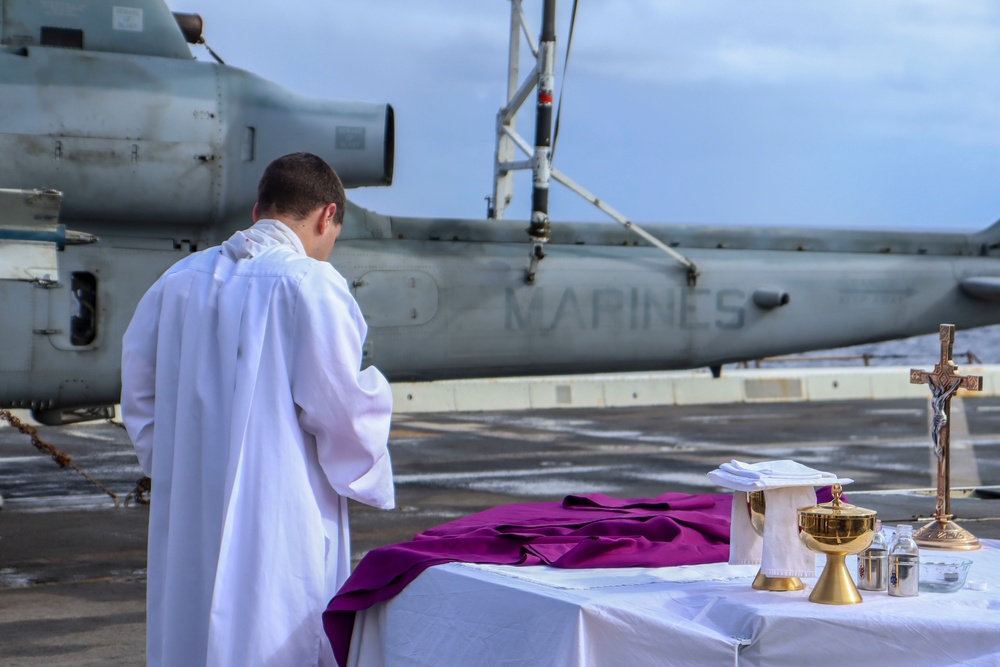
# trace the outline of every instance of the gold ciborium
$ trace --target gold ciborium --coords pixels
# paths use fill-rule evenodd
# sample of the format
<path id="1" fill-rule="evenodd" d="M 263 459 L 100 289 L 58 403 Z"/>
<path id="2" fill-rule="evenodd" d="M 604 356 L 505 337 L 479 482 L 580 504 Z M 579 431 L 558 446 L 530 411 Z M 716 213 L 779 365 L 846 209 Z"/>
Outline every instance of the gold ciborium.
<path id="1" fill-rule="evenodd" d="M 799 577 L 769 577 L 759 570 L 751 586 L 756 590 L 779 591 L 795 591 L 804 589 L 804 585 Z M 753 491 L 747 493 L 747 508 L 752 526 L 757 535 L 763 538 L 766 505 L 764 491 Z"/>
<path id="2" fill-rule="evenodd" d="M 832 490 L 833 500 L 828 503 L 798 509 L 799 539 L 812 551 L 826 555 L 827 563 L 808 600 L 818 603 L 842 605 L 861 603 L 862 598 L 844 561 L 847 555 L 859 553 L 871 544 L 874 535 L 876 511 L 854 506 L 841 501 L 842 489 L 841 484 L 834 484 Z"/>

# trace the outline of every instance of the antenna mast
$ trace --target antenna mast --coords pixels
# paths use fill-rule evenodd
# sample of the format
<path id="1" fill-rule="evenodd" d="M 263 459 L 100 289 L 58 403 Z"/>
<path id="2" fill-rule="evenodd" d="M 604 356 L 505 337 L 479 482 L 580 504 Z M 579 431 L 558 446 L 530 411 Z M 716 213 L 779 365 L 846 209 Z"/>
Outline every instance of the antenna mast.
<path id="1" fill-rule="evenodd" d="M 688 284 L 695 285 L 699 273 L 694 263 L 638 226 L 551 165 L 552 113 L 556 50 L 555 20 L 556 0 L 544 0 L 540 45 L 535 45 L 523 11 L 522 0 L 511 0 L 511 12 L 507 96 L 507 104 L 499 110 L 497 117 L 497 138 L 494 167 L 494 190 L 487 217 L 502 220 L 513 197 L 513 171 L 531 168 L 533 180 L 531 224 L 527 231 L 531 240 L 530 264 L 525 276 L 528 283 L 533 284 L 539 261 L 545 257 L 544 248 L 550 237 L 548 209 L 550 179 L 558 181 L 589 201 L 622 225 L 669 255 L 687 269 Z M 537 87 L 537 98 L 534 148 L 516 132 L 516 115 L 531 93 Z M 520 35 L 522 31 L 536 62 L 521 85 L 517 86 L 520 61 Z M 515 147 L 520 148 L 531 159 L 514 161 Z"/>

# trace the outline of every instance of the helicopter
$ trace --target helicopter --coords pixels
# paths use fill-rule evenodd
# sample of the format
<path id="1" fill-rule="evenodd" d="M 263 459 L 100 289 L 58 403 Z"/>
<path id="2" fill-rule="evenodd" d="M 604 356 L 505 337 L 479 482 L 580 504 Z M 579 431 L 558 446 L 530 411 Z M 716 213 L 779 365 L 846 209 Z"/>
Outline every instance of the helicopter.
<path id="1" fill-rule="evenodd" d="M 957 233 L 636 224 L 611 209 L 620 226 L 549 221 L 546 191 L 553 180 L 576 185 L 551 165 L 554 0 L 546 0 L 532 84 L 511 85 L 499 118 L 493 206 L 487 219 L 387 216 L 350 203 L 331 261 L 349 284 L 369 326 L 363 357 L 393 381 L 712 368 L 743 360 L 901 338 L 932 332 L 945 320 L 965 329 L 1000 322 L 1000 223 L 976 233 Z M 204 23 L 196 14 L 174 13 L 163 0 L 0 1 L 0 153 L 11 158 L 0 162 L 0 323 L 0 407 L 31 409 L 36 420 L 49 425 L 107 416 L 119 400 L 121 337 L 141 296 L 163 271 L 184 256 L 220 243 L 248 223 L 260 174 L 270 159 L 306 149 L 328 160 L 349 188 L 390 186 L 398 137 L 391 103 L 330 100 L 301 95 L 238 67 L 194 58 L 191 46 L 204 43 Z M 502 219 L 508 173 L 521 166 L 533 169 L 531 220 Z M 535 143 L 520 138 L 507 121 L 535 93 Z M 521 2 L 512 0 L 512 26 Z M 513 160 L 516 147 L 531 159 Z"/>

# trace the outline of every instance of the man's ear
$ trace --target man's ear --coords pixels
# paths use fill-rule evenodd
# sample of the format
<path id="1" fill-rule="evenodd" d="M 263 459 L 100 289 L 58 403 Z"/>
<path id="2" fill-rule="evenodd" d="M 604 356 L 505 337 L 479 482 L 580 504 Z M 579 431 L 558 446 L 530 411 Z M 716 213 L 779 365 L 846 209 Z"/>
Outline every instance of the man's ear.
<path id="1" fill-rule="evenodd" d="M 252 215 L 252 220 L 255 225 L 260 219 L 259 204 L 255 203 L 253 208 Z"/>
<path id="2" fill-rule="evenodd" d="M 323 209 L 322 216 L 322 220 L 324 224 L 322 231 L 326 229 L 325 225 L 328 223 L 332 225 L 336 225 L 335 218 L 337 211 L 337 207 L 336 203 L 330 203 Z"/>

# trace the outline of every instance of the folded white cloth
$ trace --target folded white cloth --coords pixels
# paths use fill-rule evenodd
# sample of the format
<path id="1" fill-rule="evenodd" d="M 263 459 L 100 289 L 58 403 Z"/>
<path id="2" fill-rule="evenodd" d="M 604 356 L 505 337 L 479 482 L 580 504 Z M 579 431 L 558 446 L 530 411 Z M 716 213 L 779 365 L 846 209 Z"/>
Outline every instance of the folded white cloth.
<path id="1" fill-rule="evenodd" d="M 764 575 L 772 577 L 816 577 L 816 554 L 808 549 L 799 538 L 797 509 L 804 507 L 810 507 L 816 504 L 815 491 L 809 486 L 764 490 L 765 506 L 765 515 L 761 570 Z"/>
<path id="2" fill-rule="evenodd" d="M 836 478 L 836 474 L 817 470 L 791 460 L 778 460 L 749 464 L 737 460 L 733 460 L 729 463 L 720 464 L 719 469 L 734 475 L 753 479 L 772 478 L 776 477 L 793 479 Z"/>
<path id="3" fill-rule="evenodd" d="M 851 483 L 850 478 L 838 478 L 835 474 L 810 468 L 792 460 L 769 461 L 751 464 L 733 460 L 708 473 L 709 478 L 721 486 L 734 490 L 731 520 L 730 553 L 729 563 L 735 565 L 760 563 L 762 573 L 771 577 L 814 577 L 816 572 L 816 555 L 805 547 L 798 538 L 798 508 L 816 505 L 814 486 Z M 748 509 L 747 492 L 763 490 L 765 506 L 764 536 L 757 535 L 752 526 Z"/>
<path id="4" fill-rule="evenodd" d="M 764 536 L 758 535 L 752 526 L 748 509 L 747 492 L 735 490 L 732 507 L 729 563 L 733 565 L 760 564 L 761 573 L 773 577 L 816 577 L 816 555 L 805 547 L 798 538 L 797 508 L 815 505 L 816 500 L 814 490 L 809 486 L 764 490 L 765 506 Z"/>
<path id="5" fill-rule="evenodd" d="M 748 502 L 748 493 L 744 491 L 735 491 L 733 496 L 731 518 L 730 552 L 729 564 L 738 565 L 759 564 L 761 560 L 763 543 L 762 536 L 757 535 L 751 523 Z"/>
<path id="6" fill-rule="evenodd" d="M 737 491 L 753 491 L 800 486 L 826 486 L 838 483 L 845 485 L 854 481 L 849 478 L 840 478 L 832 473 L 816 470 L 790 460 L 772 461 L 750 464 L 734 460 L 729 463 L 723 463 L 719 468 L 708 473 L 708 477 L 720 486 Z"/>

